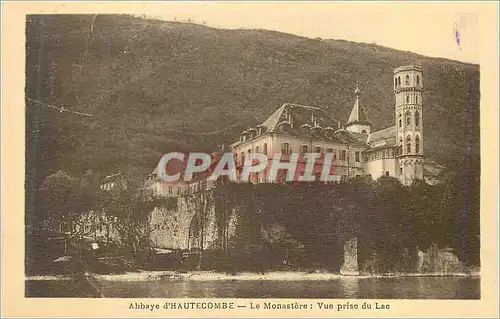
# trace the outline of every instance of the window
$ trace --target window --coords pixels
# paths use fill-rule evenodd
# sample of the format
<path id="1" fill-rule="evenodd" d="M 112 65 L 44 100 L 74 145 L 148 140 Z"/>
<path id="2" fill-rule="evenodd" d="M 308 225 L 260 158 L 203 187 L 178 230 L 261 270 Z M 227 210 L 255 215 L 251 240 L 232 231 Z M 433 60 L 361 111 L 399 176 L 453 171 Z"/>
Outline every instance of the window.
<path id="1" fill-rule="evenodd" d="M 418 104 L 418 96 L 415 96 L 415 104 Z"/>
<path id="2" fill-rule="evenodd" d="M 394 81 L 395 83 L 394 84 L 394 88 L 397 88 L 397 80 L 395 77 Z"/>
<path id="3" fill-rule="evenodd" d="M 346 150 L 342 150 L 341 153 L 341 158 L 339 158 L 343 161 L 345 161 L 347 156 L 345 155 L 347 154 Z"/>
<path id="4" fill-rule="evenodd" d="M 308 153 L 308 145 L 304 145 L 306 144 L 302 145 L 302 151 L 301 149 L 302 155 L 303 155 L 307 153 Z"/>
<path id="5" fill-rule="evenodd" d="M 402 155 L 403 153 L 403 141 L 404 140 L 400 139 L 399 148 L 399 155 Z"/>
<path id="6" fill-rule="evenodd" d="M 406 140 L 406 153 L 409 154 L 411 153 L 411 138 L 409 135 Z"/>
<path id="7" fill-rule="evenodd" d="M 241 164 L 243 165 L 245 161 L 245 154 L 243 153 L 241 153 Z"/>
<path id="8" fill-rule="evenodd" d="M 406 75 L 405 80 L 405 84 L 408 85 L 410 84 L 410 79 L 409 75 Z"/>
<path id="9" fill-rule="evenodd" d="M 416 83 L 418 87 L 420 84 L 420 78 L 418 74 L 416 77 Z"/>
<path id="10" fill-rule="evenodd" d="M 332 148 L 328 148 L 327 151 L 329 153 L 334 153 L 334 149 Z"/>
<path id="11" fill-rule="evenodd" d="M 403 168 L 401 165 L 400 170 L 400 175 L 404 174 L 403 173 Z"/>
<path id="12" fill-rule="evenodd" d="M 367 132 L 367 131 L 363 129 L 361 132 L 361 133 L 366 134 Z"/>
<path id="13" fill-rule="evenodd" d="M 406 97 L 406 103 L 409 103 L 410 102 L 410 98 L 408 94 Z"/>
<path id="14" fill-rule="evenodd" d="M 290 154 L 290 148 L 289 143 L 283 143 L 282 146 L 282 154 Z"/>
<path id="15" fill-rule="evenodd" d="M 420 124 L 420 115 L 418 111 L 416 111 L 415 114 L 415 125 L 417 128 Z"/>
<path id="16" fill-rule="evenodd" d="M 385 176 L 389 176 L 389 171 L 386 171 L 385 174 Z"/>
<path id="17" fill-rule="evenodd" d="M 258 153 L 259 153 L 259 146 L 256 146 L 255 148 L 255 152 Z"/>
<path id="18" fill-rule="evenodd" d="M 398 77 L 398 85 L 401 85 L 401 79 L 402 78 Z"/>
<path id="19" fill-rule="evenodd" d="M 405 114 L 406 122 L 406 126 L 412 125 L 411 124 L 411 115 L 410 111 L 407 111 Z"/>
<path id="20" fill-rule="evenodd" d="M 360 162 L 360 153 L 361 152 L 357 151 L 355 153 L 355 160 L 356 162 Z"/>
<path id="21" fill-rule="evenodd" d="M 420 150 L 419 136 L 417 134 L 415 141 L 415 153 L 417 153 L 418 154 Z"/>
<path id="22" fill-rule="evenodd" d="M 323 151 L 322 147 L 318 146 L 316 146 L 315 151 L 317 153 L 323 153 Z"/>
<path id="23" fill-rule="evenodd" d="M 264 143 L 264 147 L 263 148 L 264 154 L 268 155 L 267 154 L 267 143 Z"/>

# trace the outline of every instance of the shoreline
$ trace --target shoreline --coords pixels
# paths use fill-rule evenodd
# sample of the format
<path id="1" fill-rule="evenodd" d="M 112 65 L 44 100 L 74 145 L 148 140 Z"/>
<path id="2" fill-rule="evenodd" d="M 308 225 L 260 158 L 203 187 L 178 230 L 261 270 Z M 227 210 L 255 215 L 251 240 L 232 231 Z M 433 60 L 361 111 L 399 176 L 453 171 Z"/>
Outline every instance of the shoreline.
<path id="1" fill-rule="evenodd" d="M 335 273 L 317 273 L 295 272 L 271 272 L 263 274 L 256 273 L 244 272 L 233 275 L 208 271 L 197 271 L 189 273 L 181 273 L 174 271 L 140 271 L 136 272 L 129 272 L 121 274 L 85 274 L 86 278 L 102 281 L 168 281 L 172 282 L 187 281 L 287 281 L 323 281 L 339 279 L 348 280 L 372 278 L 393 278 L 416 277 L 459 277 L 480 278 L 480 272 L 466 273 L 413 273 L 403 274 L 367 275 L 358 275 L 352 276 Z M 79 277 L 51 275 L 53 276 L 42 275 L 25 276 L 25 281 L 73 280 Z"/>

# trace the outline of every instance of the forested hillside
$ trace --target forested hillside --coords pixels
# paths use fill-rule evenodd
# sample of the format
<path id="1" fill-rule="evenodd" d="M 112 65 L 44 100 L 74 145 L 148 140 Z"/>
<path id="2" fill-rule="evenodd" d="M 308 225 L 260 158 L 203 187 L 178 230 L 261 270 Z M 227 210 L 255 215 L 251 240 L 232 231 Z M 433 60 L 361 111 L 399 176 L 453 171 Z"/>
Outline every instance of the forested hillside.
<path id="1" fill-rule="evenodd" d="M 462 167 L 469 145 L 471 149 L 471 166 L 479 167 L 479 66 L 442 59 L 431 58 L 374 45 L 333 40 L 313 39 L 266 30 L 222 30 L 200 25 L 143 19 L 121 15 L 50 15 L 26 17 L 26 96 L 41 102 L 91 114 L 90 117 L 55 110 L 26 100 L 26 156 L 27 190 L 37 189 L 41 180 L 58 169 L 81 175 L 90 169 L 97 174 L 110 174 L 119 170 L 139 183 L 153 169 L 163 153 L 181 149 L 213 150 L 221 144 L 233 142 L 240 131 L 263 120 L 284 102 L 289 102 L 324 107 L 336 117 L 346 121 L 353 103 L 355 82 L 360 84 L 365 111 L 377 130 L 394 124 L 394 107 L 392 84 L 393 69 L 399 65 L 421 62 L 424 73 L 424 147 L 425 155 L 449 167 Z M 216 131 L 212 134 L 199 134 Z"/>

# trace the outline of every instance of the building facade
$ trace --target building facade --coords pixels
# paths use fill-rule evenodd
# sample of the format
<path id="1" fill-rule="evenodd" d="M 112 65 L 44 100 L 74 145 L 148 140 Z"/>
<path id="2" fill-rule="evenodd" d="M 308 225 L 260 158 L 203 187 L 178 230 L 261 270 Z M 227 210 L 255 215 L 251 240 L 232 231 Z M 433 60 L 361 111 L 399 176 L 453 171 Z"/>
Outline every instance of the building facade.
<path id="1" fill-rule="evenodd" d="M 394 70 L 395 125 L 378 131 L 373 131 L 373 126 L 362 108 L 359 86 L 355 90 L 355 101 L 347 121 L 343 124 L 324 109 L 317 107 L 285 103 L 260 125 L 242 132 L 238 141 L 230 145 L 236 157 L 237 165 L 242 166 L 246 157 L 253 152 L 261 152 L 271 157 L 277 153 L 285 154 L 298 153 L 302 155 L 309 152 L 320 153 L 333 153 L 333 163 L 335 180 L 340 182 L 359 176 L 370 176 L 374 179 L 384 176 L 390 176 L 398 179 L 405 185 L 410 185 L 415 179 L 437 184 L 440 166 L 432 161 L 425 161 L 423 139 L 423 80 L 421 65 L 400 66 Z M 260 176 L 253 176 L 253 182 L 267 182 L 265 170 Z"/>
<path id="2" fill-rule="evenodd" d="M 256 153 L 265 153 L 270 160 L 276 154 L 281 154 L 284 161 L 291 160 L 288 156 L 293 153 L 298 153 L 297 163 L 304 167 L 306 161 L 302 155 L 309 153 L 332 154 L 332 168 L 329 174 L 334 176 L 334 182 L 343 182 L 356 177 L 370 176 L 375 180 L 383 176 L 389 176 L 399 179 L 403 185 L 409 185 L 415 180 L 422 180 L 431 184 L 440 183 L 439 177 L 444 167 L 424 157 L 423 142 L 423 102 L 422 97 L 423 85 L 422 68 L 418 65 L 397 67 L 394 71 L 395 125 L 375 131 L 362 106 L 360 89 L 356 85 L 353 108 L 345 124 L 325 109 L 317 107 L 286 103 L 281 106 L 262 123 L 241 133 L 238 141 L 230 145 L 229 150 L 234 154 L 238 175 L 249 154 Z M 157 247 L 169 249 L 192 249 L 199 246 L 199 235 L 197 230 L 195 209 L 192 201 L 207 189 L 200 189 L 200 180 L 189 183 L 169 183 L 161 180 L 155 169 L 148 177 L 145 187 L 157 196 L 175 199 L 175 204 L 155 209 L 150 218 L 153 241 Z M 254 183 L 279 182 L 280 177 L 273 179 L 268 178 L 270 164 L 264 171 L 250 174 L 249 181 Z M 205 249 L 217 244 L 216 225 L 212 222 L 208 227 L 203 243 Z M 314 174 L 319 174 L 322 170 L 314 168 Z M 212 207 L 209 214 L 214 215 Z M 232 233 L 237 226 L 233 225 Z"/>

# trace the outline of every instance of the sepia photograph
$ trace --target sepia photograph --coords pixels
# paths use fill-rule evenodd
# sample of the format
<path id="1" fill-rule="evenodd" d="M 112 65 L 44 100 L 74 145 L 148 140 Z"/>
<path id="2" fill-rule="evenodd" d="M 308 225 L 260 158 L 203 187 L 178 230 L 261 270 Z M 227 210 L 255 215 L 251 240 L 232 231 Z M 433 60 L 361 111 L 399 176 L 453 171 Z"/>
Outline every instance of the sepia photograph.
<path id="1" fill-rule="evenodd" d="M 495 127 L 482 124 L 496 102 L 484 103 L 484 54 L 481 50 L 481 17 L 471 9 L 449 6 L 442 13 L 430 5 L 343 3 L 333 1 L 322 3 L 283 2 L 279 3 L 152 3 L 107 10 L 96 5 L 72 12 L 63 2 L 53 9 L 27 12 L 17 24 L 25 37 L 17 44 L 22 73 L 23 95 L 18 97 L 23 119 L 16 137 L 25 157 L 17 158 L 24 211 L 2 211 L 2 218 L 11 213 L 20 220 L 16 250 L 23 259 L 15 268 L 23 273 L 23 301 L 50 300 L 62 306 L 66 300 L 122 299 L 121 308 L 137 315 L 151 312 L 164 315 L 171 311 L 311 311 L 330 316 L 363 309 L 382 317 L 394 309 L 393 300 L 478 302 L 495 292 L 483 283 L 498 261 L 485 261 L 485 251 L 498 254 L 498 233 L 492 234 L 496 213 L 491 204 L 496 195 L 485 200 L 485 160 L 497 161 L 497 146 L 484 144 L 485 134 L 497 140 Z M 488 191 L 496 193 L 494 180 Z M 17 134 L 1 135 L 4 141 Z"/>
<path id="2" fill-rule="evenodd" d="M 480 229 L 479 66 L 474 63 L 425 56 L 378 45 L 333 39 L 311 38 L 266 29 L 223 29 L 192 19 L 170 21 L 144 15 L 29 15 L 26 19 L 26 297 L 202 297 L 480 299 Z M 454 40 L 461 46 L 458 28 Z"/>

